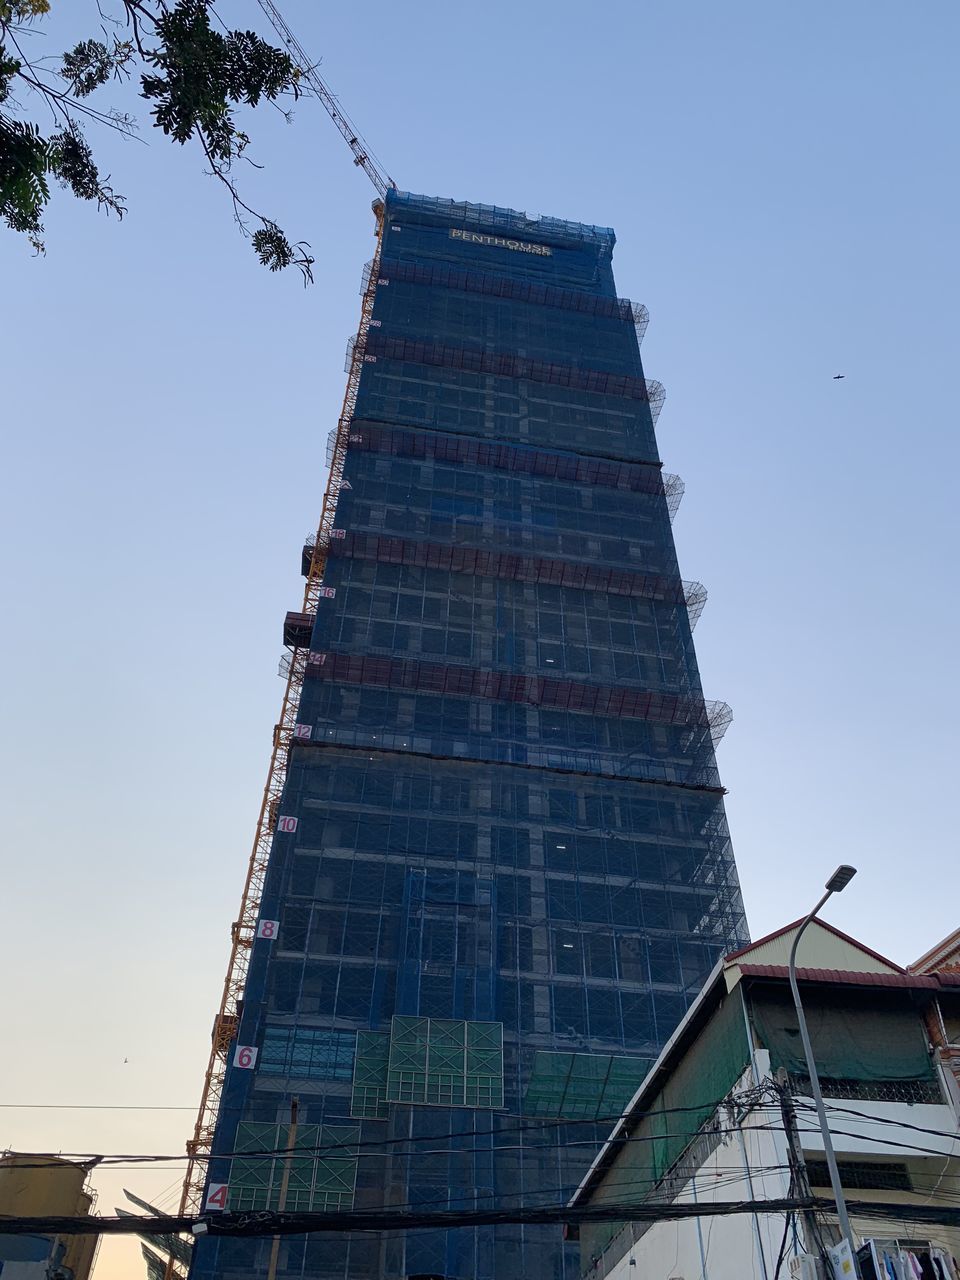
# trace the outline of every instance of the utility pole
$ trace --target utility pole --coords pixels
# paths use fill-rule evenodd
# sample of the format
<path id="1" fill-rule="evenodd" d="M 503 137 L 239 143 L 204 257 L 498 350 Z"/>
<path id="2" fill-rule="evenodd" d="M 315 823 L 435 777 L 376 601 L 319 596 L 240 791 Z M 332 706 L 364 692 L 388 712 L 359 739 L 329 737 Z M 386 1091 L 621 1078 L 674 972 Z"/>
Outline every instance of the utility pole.
<path id="1" fill-rule="evenodd" d="M 812 1194 L 800 1140 L 793 1097 L 790 1091 L 788 1074 L 782 1066 L 776 1073 L 776 1082 L 788 1151 L 788 1158 L 791 1174 L 790 1194 L 803 1199 L 810 1199 Z M 826 1265 L 827 1260 L 820 1238 L 819 1227 L 812 1209 L 801 1210 L 804 1227 L 804 1235 L 808 1252 L 818 1251 Z"/>
<path id="2" fill-rule="evenodd" d="M 299 1100 L 296 1096 L 291 1099 L 290 1108 L 290 1120 L 283 1164 L 283 1170 L 279 1192 L 277 1212 L 284 1213 L 290 1175 L 292 1154 L 295 1148 Z M 267 1274 L 267 1280 L 276 1280 L 276 1275 L 280 1243 L 280 1236 L 276 1234 L 273 1238 Z"/>
<path id="3" fill-rule="evenodd" d="M 856 867 L 842 863 L 826 883 L 824 893 L 796 930 L 788 959 L 788 978 L 796 1013 L 811 1091 L 817 1113 L 841 1234 L 848 1244 L 855 1280 L 859 1280 L 860 1274 L 856 1244 L 850 1222 L 820 1084 L 816 1061 L 798 985 L 797 970 L 798 947 L 805 930 L 816 917 L 820 909 L 833 894 L 842 891 L 856 874 Z"/>

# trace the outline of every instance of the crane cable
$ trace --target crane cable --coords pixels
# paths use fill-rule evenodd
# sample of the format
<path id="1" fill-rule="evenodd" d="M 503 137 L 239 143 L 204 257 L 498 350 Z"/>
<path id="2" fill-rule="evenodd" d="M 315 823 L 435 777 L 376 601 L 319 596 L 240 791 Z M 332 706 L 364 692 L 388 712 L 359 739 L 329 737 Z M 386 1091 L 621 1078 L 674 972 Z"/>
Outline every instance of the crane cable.
<path id="1" fill-rule="evenodd" d="M 317 72 L 315 67 L 272 0 L 258 0 L 259 5 L 282 41 L 299 72 L 300 76 L 318 97 L 353 153 L 355 164 L 367 174 L 380 196 L 385 196 L 387 189 L 396 189 L 396 183 L 385 173 L 368 146 L 340 105 L 338 100 Z"/>

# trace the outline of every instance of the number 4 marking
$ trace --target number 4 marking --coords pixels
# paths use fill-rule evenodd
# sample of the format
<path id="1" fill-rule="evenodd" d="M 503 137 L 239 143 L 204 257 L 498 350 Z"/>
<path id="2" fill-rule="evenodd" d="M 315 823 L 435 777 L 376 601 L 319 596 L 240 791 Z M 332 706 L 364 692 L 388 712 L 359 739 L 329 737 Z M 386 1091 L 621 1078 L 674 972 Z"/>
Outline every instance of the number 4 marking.
<path id="1" fill-rule="evenodd" d="M 210 1183 L 208 1186 L 207 1195 L 204 1207 L 205 1211 L 226 1211 L 227 1202 L 228 1184 L 216 1183 Z"/>

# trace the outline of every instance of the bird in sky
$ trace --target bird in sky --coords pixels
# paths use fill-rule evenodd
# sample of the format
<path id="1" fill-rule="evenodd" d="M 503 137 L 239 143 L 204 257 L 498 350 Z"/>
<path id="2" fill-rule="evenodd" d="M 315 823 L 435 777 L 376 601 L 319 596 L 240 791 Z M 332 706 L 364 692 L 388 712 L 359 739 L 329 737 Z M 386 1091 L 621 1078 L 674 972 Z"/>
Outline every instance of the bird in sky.
<path id="1" fill-rule="evenodd" d="M 845 378 L 846 375 L 840 374 L 836 375 L 833 375 L 833 380 L 839 380 Z"/>

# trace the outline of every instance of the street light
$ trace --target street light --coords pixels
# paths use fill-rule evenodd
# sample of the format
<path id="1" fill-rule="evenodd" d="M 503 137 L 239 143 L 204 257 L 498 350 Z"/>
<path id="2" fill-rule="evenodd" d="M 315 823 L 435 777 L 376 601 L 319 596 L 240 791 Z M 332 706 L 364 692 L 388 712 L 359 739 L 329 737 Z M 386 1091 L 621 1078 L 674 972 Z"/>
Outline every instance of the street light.
<path id="1" fill-rule="evenodd" d="M 811 1089 L 818 1117 L 830 1179 L 841 1231 L 849 1246 L 856 1274 L 860 1272 L 856 1262 L 856 1251 L 826 1113 L 813 1051 L 797 983 L 796 960 L 799 942 L 807 927 L 832 895 L 843 890 L 856 873 L 856 868 L 845 864 L 838 867 L 825 885 L 825 892 L 797 929 L 790 951 L 788 970 L 789 982 L 798 1021 Z"/>

